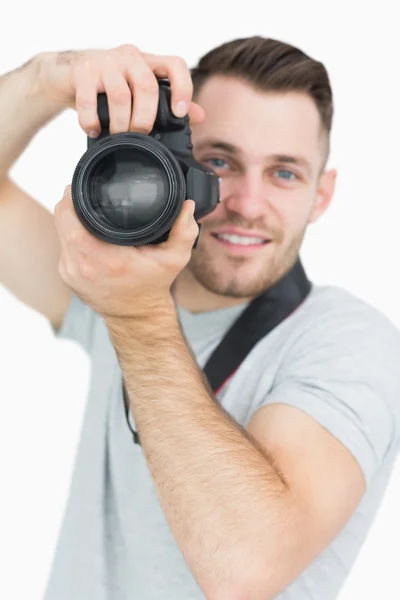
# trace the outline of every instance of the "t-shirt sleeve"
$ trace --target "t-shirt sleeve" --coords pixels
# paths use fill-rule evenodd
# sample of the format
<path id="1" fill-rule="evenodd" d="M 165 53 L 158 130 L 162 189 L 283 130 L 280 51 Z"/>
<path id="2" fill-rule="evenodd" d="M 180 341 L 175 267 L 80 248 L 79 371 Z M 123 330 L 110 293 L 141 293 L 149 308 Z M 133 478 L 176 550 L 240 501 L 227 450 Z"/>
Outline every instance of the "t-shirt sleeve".
<path id="1" fill-rule="evenodd" d="M 72 296 L 68 306 L 62 323 L 59 328 L 52 327 L 55 337 L 62 339 L 68 339 L 77 342 L 86 352 L 90 354 L 93 343 L 95 324 L 96 326 L 96 315 L 95 311 L 81 300 L 76 294 L 72 294 Z"/>
<path id="2" fill-rule="evenodd" d="M 387 455 L 398 443 L 400 426 L 400 332 L 378 311 L 362 309 L 348 311 L 340 316 L 334 315 L 319 318 L 295 340 L 283 362 L 272 387 L 261 404 L 283 403 L 299 408 L 313 418 L 341 442 L 353 455 L 362 469 L 368 485 Z"/>

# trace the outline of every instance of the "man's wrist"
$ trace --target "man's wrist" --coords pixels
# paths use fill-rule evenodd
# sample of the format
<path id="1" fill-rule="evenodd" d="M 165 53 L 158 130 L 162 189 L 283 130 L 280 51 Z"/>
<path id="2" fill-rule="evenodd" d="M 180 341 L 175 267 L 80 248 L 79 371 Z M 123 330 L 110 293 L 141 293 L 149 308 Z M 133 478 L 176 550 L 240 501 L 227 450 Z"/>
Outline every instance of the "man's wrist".
<path id="1" fill-rule="evenodd" d="M 166 337 L 172 329 L 179 329 L 179 324 L 175 304 L 173 298 L 169 295 L 156 301 L 147 303 L 142 305 L 136 305 L 134 309 L 128 315 L 105 315 L 104 318 L 106 324 L 114 341 L 133 338 L 138 340 L 142 338 L 151 339 Z"/>

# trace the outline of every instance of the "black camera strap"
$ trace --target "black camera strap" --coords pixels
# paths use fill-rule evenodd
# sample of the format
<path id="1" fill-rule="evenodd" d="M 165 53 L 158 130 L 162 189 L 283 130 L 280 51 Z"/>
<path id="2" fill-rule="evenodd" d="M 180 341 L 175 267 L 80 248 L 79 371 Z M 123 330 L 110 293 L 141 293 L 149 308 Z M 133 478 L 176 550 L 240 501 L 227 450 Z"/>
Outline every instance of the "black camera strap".
<path id="1" fill-rule="evenodd" d="M 203 369 L 213 392 L 217 394 L 233 375 L 256 344 L 295 311 L 306 298 L 311 290 L 312 284 L 308 279 L 299 258 L 292 269 L 272 287 L 264 293 L 253 300 L 229 329 L 217 347 L 211 355 Z M 123 384 L 124 401 L 128 424 L 133 434 L 135 443 L 140 444 L 138 434 L 132 430 L 129 421 L 129 405 L 124 385 Z"/>
<path id="2" fill-rule="evenodd" d="M 311 289 L 311 284 L 299 259 L 292 269 L 270 289 L 253 300 L 227 332 L 220 343 L 210 357 L 203 370 L 214 393 L 216 395 L 234 373 L 257 343 L 290 315 L 304 301 Z"/>

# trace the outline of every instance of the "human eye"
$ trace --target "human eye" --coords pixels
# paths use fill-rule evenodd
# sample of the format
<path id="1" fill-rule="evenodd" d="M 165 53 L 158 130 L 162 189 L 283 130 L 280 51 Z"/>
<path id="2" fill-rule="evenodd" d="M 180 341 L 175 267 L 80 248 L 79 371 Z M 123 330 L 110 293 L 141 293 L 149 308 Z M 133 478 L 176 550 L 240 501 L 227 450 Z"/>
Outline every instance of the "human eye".
<path id="1" fill-rule="evenodd" d="M 281 169 L 275 169 L 274 173 L 278 178 L 283 180 L 286 181 L 294 181 L 300 178 L 292 171 L 288 169 L 279 168 Z"/>
<path id="2" fill-rule="evenodd" d="M 227 166 L 229 166 L 227 162 L 224 159 L 216 157 L 212 157 L 207 159 L 204 161 L 210 164 L 210 166 L 216 169 L 223 169 L 225 170 Z"/>

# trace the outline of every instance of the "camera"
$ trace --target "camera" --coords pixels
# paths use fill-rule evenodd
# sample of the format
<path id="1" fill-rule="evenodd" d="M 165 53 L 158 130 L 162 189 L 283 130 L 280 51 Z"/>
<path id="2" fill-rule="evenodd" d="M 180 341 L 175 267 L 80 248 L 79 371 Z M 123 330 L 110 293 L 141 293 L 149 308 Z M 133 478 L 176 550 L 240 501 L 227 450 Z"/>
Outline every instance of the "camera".
<path id="1" fill-rule="evenodd" d="M 87 137 L 87 149 L 77 164 L 73 175 L 71 193 L 75 211 L 82 223 L 91 233 L 104 241 L 114 244 L 136 246 L 161 242 L 168 239 L 169 232 L 187 198 L 195 201 L 194 217 L 196 221 L 215 209 L 219 201 L 219 179 L 213 171 L 195 160 L 192 153 L 191 134 L 188 115 L 182 118 L 174 116 L 170 108 L 171 98 L 170 81 L 159 79 L 159 101 L 156 119 L 152 130 L 148 135 L 132 132 L 109 134 L 109 113 L 106 93 L 97 94 L 97 104 L 102 133 L 95 139 Z"/>

